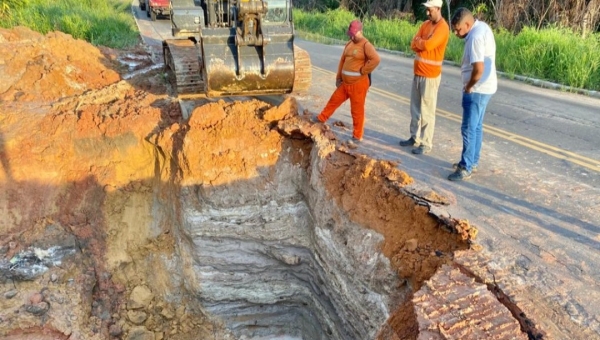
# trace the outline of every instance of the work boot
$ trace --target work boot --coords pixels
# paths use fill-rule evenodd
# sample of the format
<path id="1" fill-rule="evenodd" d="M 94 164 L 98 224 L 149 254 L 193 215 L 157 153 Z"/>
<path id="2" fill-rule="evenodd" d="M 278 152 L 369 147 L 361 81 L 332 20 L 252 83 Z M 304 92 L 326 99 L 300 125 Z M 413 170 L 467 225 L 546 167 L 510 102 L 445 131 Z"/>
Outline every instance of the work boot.
<path id="1" fill-rule="evenodd" d="M 451 174 L 448 176 L 448 180 L 453 181 L 462 181 L 471 178 L 471 173 L 462 167 L 458 167 L 455 172 Z"/>
<path id="2" fill-rule="evenodd" d="M 471 172 L 474 173 L 476 173 L 478 170 L 478 165 L 473 165 L 472 168 Z M 459 163 L 454 163 L 452 166 L 454 170 L 457 170 L 458 166 L 459 168 Z"/>
<path id="3" fill-rule="evenodd" d="M 422 145 L 419 146 L 419 147 L 412 149 L 412 153 L 415 154 L 426 154 L 430 152 L 431 152 L 432 148 L 428 146 Z"/>
<path id="4" fill-rule="evenodd" d="M 413 137 L 412 137 L 407 140 L 401 140 L 399 143 L 400 146 L 411 146 L 418 147 L 419 145 Z"/>

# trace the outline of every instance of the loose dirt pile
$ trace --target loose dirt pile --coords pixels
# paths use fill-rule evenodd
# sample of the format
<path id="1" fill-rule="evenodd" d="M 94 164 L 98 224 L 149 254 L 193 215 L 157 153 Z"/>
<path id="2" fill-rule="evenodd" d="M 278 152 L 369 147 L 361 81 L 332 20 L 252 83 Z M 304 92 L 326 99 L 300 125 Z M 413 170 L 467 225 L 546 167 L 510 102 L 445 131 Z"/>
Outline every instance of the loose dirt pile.
<path id="1" fill-rule="evenodd" d="M 429 214 L 428 208 L 408 196 L 403 188 L 413 180 L 390 162 L 373 160 L 340 146 L 330 129 L 310 124 L 299 114 L 293 97 L 276 106 L 257 100 L 237 102 L 219 100 L 197 108 L 186 122 L 176 101 L 167 95 L 167 85 L 159 71 L 139 72 L 152 67 L 150 57 L 141 50 L 123 52 L 97 48 L 58 32 L 43 36 L 23 28 L 0 31 L 0 248 L 0 335 L 7 339 L 235 339 L 236 335 L 226 328 L 227 322 L 209 315 L 190 292 L 194 292 L 194 262 L 178 244 L 190 242 L 181 230 L 183 207 L 178 198 L 184 187 L 196 197 L 216 192 L 222 201 L 234 204 L 245 199 L 239 192 L 267 190 L 278 175 L 276 165 L 282 162 L 282 154 L 289 155 L 289 166 L 306 171 L 312 187 L 317 184 L 340 213 L 326 217 L 332 220 L 332 233 L 340 235 L 348 231 L 336 225 L 343 218 L 384 236 L 379 246 L 406 292 L 416 292 L 425 284 L 433 295 L 437 287 L 426 283 L 442 265 L 448 264 L 445 274 L 459 278 L 451 262 L 455 251 L 469 249 L 476 230 L 463 221 L 441 220 Z M 416 315 L 427 317 L 432 311 L 418 309 L 408 293 L 395 305 L 385 305 L 391 317 L 378 331 L 380 339 L 415 338 L 421 330 Z M 456 332 L 449 320 L 431 321 L 429 333 Z M 507 334 L 521 334 L 514 318 Z M 320 160 L 318 174 L 312 167 L 311 153 Z M 460 282 L 472 289 L 474 280 L 460 276 Z M 381 267 L 372 274 L 377 278 L 387 275 Z M 420 294 L 415 301 L 429 301 Z M 345 244 L 350 248 L 361 244 Z M 291 265 L 294 259 L 284 258 Z"/>
<path id="2" fill-rule="evenodd" d="M 23 28 L 0 30 L 1 80 L 0 157 L 2 161 L 0 205 L 0 253 L 3 259 L 0 279 L 3 289 L 0 330 L 4 339 L 105 339 L 112 338 L 145 339 L 163 336 L 181 339 L 228 337 L 216 321 L 208 321 L 200 309 L 186 308 L 185 301 L 167 302 L 149 292 L 146 280 L 160 280 L 152 276 L 153 268 L 144 262 L 153 256 L 173 256 L 173 239 L 168 236 L 169 224 L 155 221 L 151 211 L 152 189 L 156 173 L 156 149 L 146 140 L 178 122 L 181 117 L 178 105 L 165 97 L 148 93 L 155 86 L 164 88 L 157 73 L 150 75 L 143 85 L 122 81 L 119 72 L 134 72 L 117 61 L 133 54 L 106 50 L 102 53 L 97 48 L 58 32 L 43 36 Z M 149 56 L 138 53 L 139 67 L 150 63 Z M 156 230 L 147 230 L 148 223 L 156 223 Z"/>
<path id="3" fill-rule="evenodd" d="M 69 35 L 59 32 L 52 32 L 45 36 L 23 27 L 19 27 L 12 30 L 2 30 L 0 37 L 0 53 L 4 62 L 0 65 L 2 69 L 2 81 L 0 85 L 1 101 L 36 101 L 45 102 L 80 94 L 87 90 L 98 89 L 120 80 L 119 73 L 111 69 L 109 61 L 98 49 L 91 49 L 86 42 L 74 39 Z"/>

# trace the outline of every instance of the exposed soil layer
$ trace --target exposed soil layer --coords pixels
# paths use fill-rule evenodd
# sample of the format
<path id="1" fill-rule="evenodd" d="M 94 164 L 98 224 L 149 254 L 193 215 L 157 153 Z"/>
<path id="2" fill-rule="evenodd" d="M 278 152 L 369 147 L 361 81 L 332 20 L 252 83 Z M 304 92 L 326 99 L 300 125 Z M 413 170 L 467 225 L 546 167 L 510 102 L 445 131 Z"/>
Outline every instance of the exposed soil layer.
<path id="1" fill-rule="evenodd" d="M 280 305 L 302 316 L 317 314 L 318 328 L 295 330 L 294 337 L 312 332 L 323 338 L 417 338 L 420 334 L 440 338 L 478 327 L 476 312 L 473 322 L 463 322 L 452 328 L 447 319 L 431 317 L 437 312 L 426 306 L 435 295 L 441 305 L 457 291 L 448 291 L 439 298 L 440 282 L 457 282 L 456 290 L 489 298 L 487 306 L 506 311 L 505 333 L 494 333 L 494 325 L 457 338 L 479 338 L 483 333 L 498 340 L 522 335 L 519 324 L 485 286 L 459 273 L 453 259 L 455 251 L 472 252 L 476 229 L 459 220 L 443 220 L 431 214 L 428 206 L 403 190 L 413 179 L 390 162 L 370 159 L 339 143 L 328 126 L 310 124 L 300 113 L 292 96 L 276 106 L 259 100 L 221 100 L 196 107 L 188 121 L 183 119 L 178 102 L 170 96 L 164 79 L 143 49 L 124 51 L 97 48 L 59 32 L 41 35 L 24 28 L 0 31 L 0 240 L 0 337 L 11 339 L 228 339 L 273 336 L 277 312 L 256 312 L 264 303 L 262 295 L 243 307 L 253 311 L 244 318 L 232 307 L 252 299 L 218 295 L 238 293 L 244 288 L 216 280 L 222 274 L 248 276 L 233 259 L 235 250 L 220 259 L 217 253 L 227 247 L 226 240 L 245 242 L 259 253 L 277 259 L 278 272 L 302 278 L 281 281 L 304 292 Z M 256 286 L 254 281 L 239 281 L 249 289 L 272 291 L 274 286 Z M 468 298 L 460 307 L 477 309 L 480 300 Z M 213 253 L 198 252 L 197 244 L 207 249 L 219 242 Z M 258 278 L 279 279 L 262 271 Z M 310 263 L 311 274 L 306 277 L 303 265 Z M 222 267 L 222 271 L 206 271 L 208 266 Z M 276 328 L 289 335 L 289 325 Z M 343 283 L 353 288 L 346 292 L 338 286 Z M 371 302 L 378 310 L 361 308 Z M 276 298 L 289 295 L 285 288 Z M 216 286 L 232 289 L 213 291 Z"/>

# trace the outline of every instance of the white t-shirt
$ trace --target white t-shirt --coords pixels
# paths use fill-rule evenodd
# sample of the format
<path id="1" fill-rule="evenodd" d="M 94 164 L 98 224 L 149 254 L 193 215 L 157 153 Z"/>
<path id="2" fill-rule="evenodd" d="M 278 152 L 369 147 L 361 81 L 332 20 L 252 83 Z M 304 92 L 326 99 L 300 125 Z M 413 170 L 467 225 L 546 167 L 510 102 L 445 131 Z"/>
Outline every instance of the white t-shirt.
<path id="1" fill-rule="evenodd" d="M 476 20 L 472 28 L 465 38 L 465 47 L 463 55 L 461 70 L 463 85 L 465 85 L 469 82 L 473 68 L 472 64 L 476 62 L 484 62 L 484 72 L 481 78 L 473 87 L 473 92 L 488 94 L 494 94 L 497 89 L 497 78 L 495 62 L 496 46 L 494 36 L 492 30 L 486 23 Z"/>

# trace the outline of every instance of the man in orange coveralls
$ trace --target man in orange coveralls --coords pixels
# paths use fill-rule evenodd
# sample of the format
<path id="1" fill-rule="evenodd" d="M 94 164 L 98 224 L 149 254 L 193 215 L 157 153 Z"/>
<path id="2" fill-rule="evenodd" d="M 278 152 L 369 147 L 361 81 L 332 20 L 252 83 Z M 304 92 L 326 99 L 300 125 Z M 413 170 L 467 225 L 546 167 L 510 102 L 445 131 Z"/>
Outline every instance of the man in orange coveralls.
<path id="1" fill-rule="evenodd" d="M 428 0 L 424 4 L 429 19 L 422 24 L 411 43 L 411 48 L 416 54 L 414 62 L 414 76 L 412 85 L 410 110 L 411 114 L 410 131 L 410 138 L 399 142 L 400 146 L 414 146 L 413 154 L 426 154 L 432 150 L 438 89 L 441 81 L 441 73 L 445 50 L 448 42 L 450 33 L 449 26 L 441 14 L 442 0 Z"/>
<path id="2" fill-rule="evenodd" d="M 347 43 L 345 47 L 339 63 L 336 78 L 336 89 L 326 105 L 319 115 L 315 117 L 318 122 L 326 122 L 333 114 L 336 109 L 348 99 L 350 99 L 351 110 L 351 114 L 353 121 L 353 137 L 346 142 L 349 144 L 354 144 L 361 141 L 364 133 L 365 113 L 365 100 L 370 84 L 370 80 L 368 76 L 380 63 L 380 58 L 373 45 L 363 36 L 362 27 L 362 23 L 358 20 L 353 20 L 350 24 L 347 33 L 351 40 Z"/>

